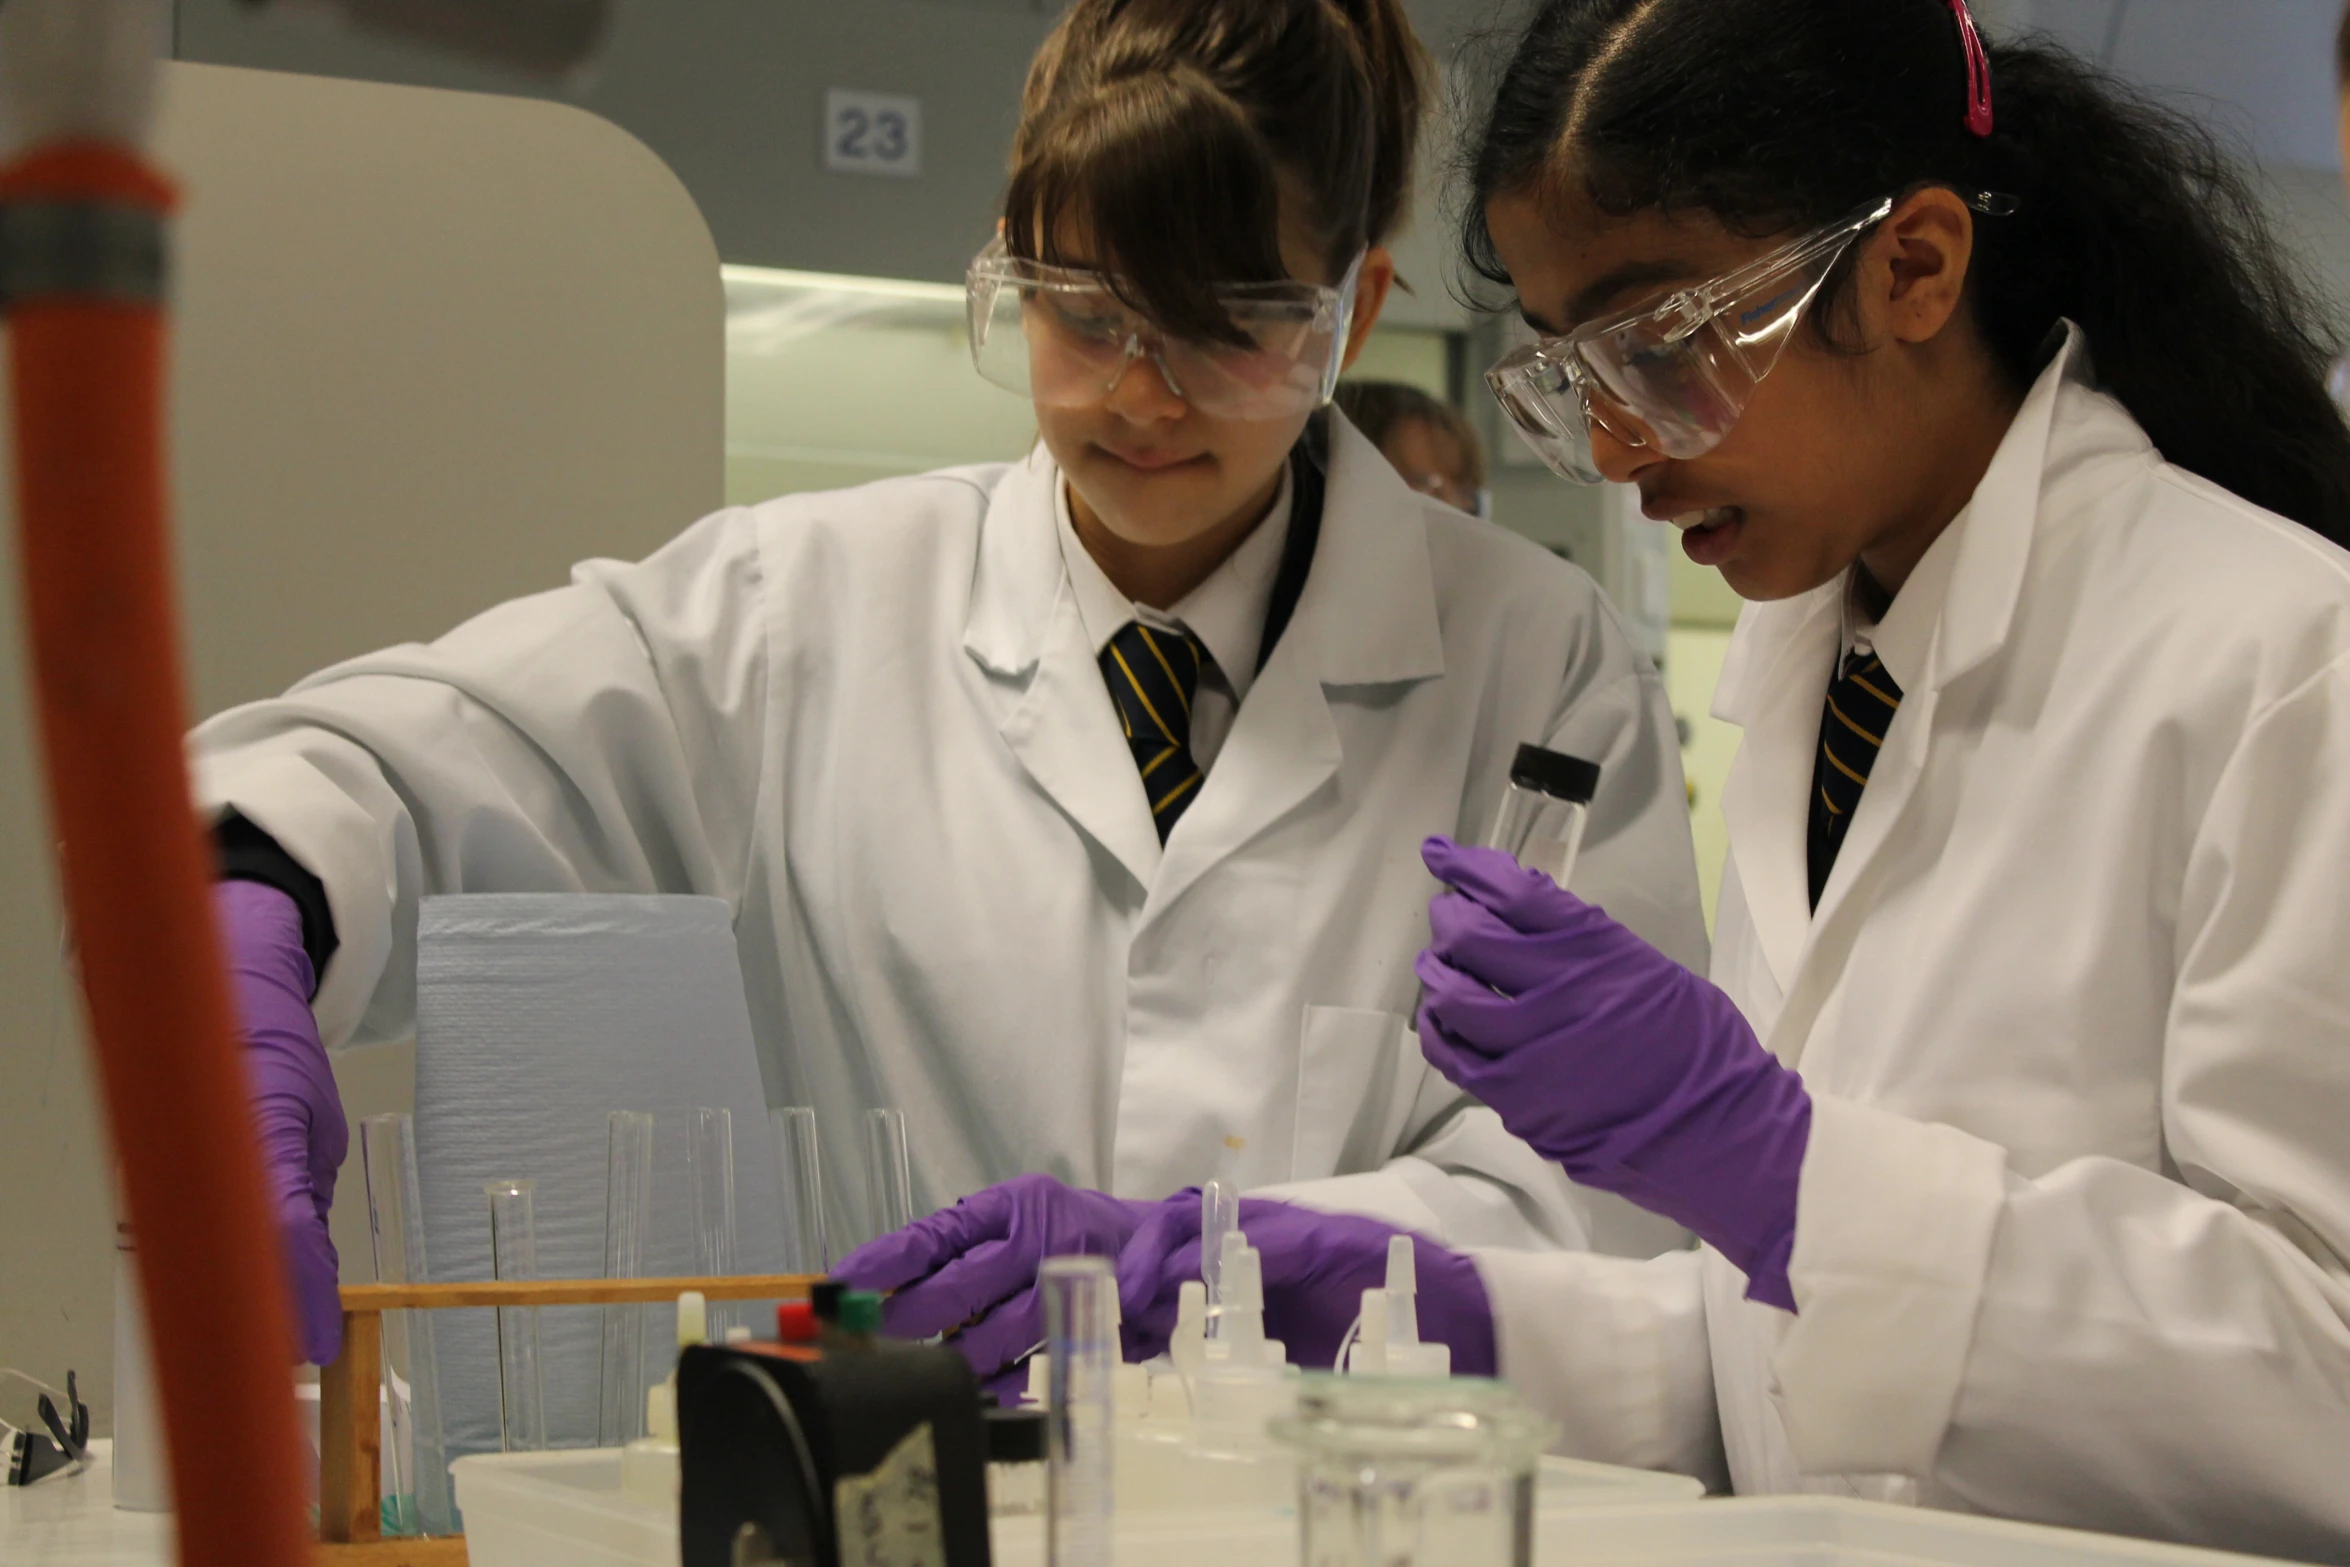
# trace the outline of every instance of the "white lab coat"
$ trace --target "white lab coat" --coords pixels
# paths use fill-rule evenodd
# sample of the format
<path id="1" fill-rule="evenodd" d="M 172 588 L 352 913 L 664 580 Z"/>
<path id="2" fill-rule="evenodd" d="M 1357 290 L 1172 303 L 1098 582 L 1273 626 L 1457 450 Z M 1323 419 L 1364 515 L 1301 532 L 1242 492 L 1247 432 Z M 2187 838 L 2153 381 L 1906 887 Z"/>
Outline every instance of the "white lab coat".
<path id="1" fill-rule="evenodd" d="M 2309 1558 L 2350 1559 L 2350 803 L 2350 558 L 2313 536 L 2163 462 L 2121 406 L 2090 388 L 2078 338 L 2037 383 L 1971 502 L 1903 590 L 1934 612 L 1921 679 L 1906 692 L 1815 918 L 1807 906 L 1805 819 L 1825 688 L 1838 653 L 1842 584 L 1745 612 L 1718 692 L 1717 712 L 1746 731 L 1724 798 L 1732 849 L 1713 974 L 1816 1097 L 1790 1274 L 1798 1317 L 1743 1300 L 1744 1277 L 1712 1251 L 1633 1264 L 1586 1258 L 1481 1258 L 1498 1310 L 1503 1368 L 1569 1423 L 1575 1450 L 1731 1478 L 1739 1491 L 1831 1490 Z"/>
<path id="2" fill-rule="evenodd" d="M 1660 684 L 1586 576 L 1529 544 L 1415 494 L 1340 420 L 1318 553 L 1294 619 L 1251 691 L 1201 793 L 1163 850 L 1074 599 L 1055 532 L 1056 470 L 1046 455 L 719 512 L 640 565 L 584 564 L 568 587 L 498 607 L 439 640 L 358 659 L 205 725 L 194 740 L 204 801 L 243 812 L 325 882 L 341 942 L 315 1003 L 328 1041 L 400 1037 L 412 1027 L 417 901 L 433 892 L 589 890 L 712 894 L 730 901 L 770 1101 L 815 1106 L 832 1150 L 839 1225 L 862 1220 L 859 1111 L 886 1104 L 906 1112 L 917 1201 L 928 1208 L 1027 1170 L 1144 1199 L 1217 1175 L 1471 1242 L 1663 1244 L 1622 1205 L 1581 1193 L 1424 1065 L 1408 1026 L 1432 883 L 1418 860 L 1423 835 L 1487 830 L 1516 745 L 1534 739 L 1604 763 L 1579 884 L 1669 950 L 1700 963 L 1705 947 L 1673 720 Z"/>

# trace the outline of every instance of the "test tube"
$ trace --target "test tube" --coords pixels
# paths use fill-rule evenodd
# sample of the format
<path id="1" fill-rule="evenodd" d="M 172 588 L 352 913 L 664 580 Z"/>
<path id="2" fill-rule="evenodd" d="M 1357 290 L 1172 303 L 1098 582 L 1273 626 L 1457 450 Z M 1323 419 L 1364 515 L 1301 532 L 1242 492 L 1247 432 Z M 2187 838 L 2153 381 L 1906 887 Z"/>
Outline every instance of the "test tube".
<path id="1" fill-rule="evenodd" d="M 651 1188 L 654 1117 L 647 1111 L 613 1111 L 608 1118 L 607 1190 L 604 1241 L 604 1275 L 608 1280 L 643 1277 L 643 1250 L 651 1218 Z M 643 1328 L 644 1308 L 636 1303 L 603 1307 L 599 1446 L 620 1447 L 643 1434 L 644 1403 Z"/>
<path id="2" fill-rule="evenodd" d="M 382 1457 L 384 1527 L 395 1535 L 446 1535 L 456 1532 L 456 1520 L 438 1401 L 438 1384 L 430 1312 L 404 1310 L 384 1313 L 382 1325 L 382 1371 L 392 1427 L 391 1447 Z M 361 1164 L 367 1201 L 371 1255 L 377 1283 L 421 1283 L 429 1278 L 412 1116 L 387 1112 L 361 1119 Z"/>
<path id="3" fill-rule="evenodd" d="M 809 1107 L 777 1107 L 769 1112 L 778 1147 L 780 1192 L 787 1230 L 786 1272 L 821 1275 L 828 1273 L 832 1262 L 825 1221 L 822 1168 L 815 1110 Z"/>
<path id="4" fill-rule="evenodd" d="M 705 1107 L 695 1110 L 688 1160 L 692 1171 L 697 1250 L 697 1272 L 706 1277 L 727 1277 L 737 1272 L 734 1172 L 731 1110 Z M 713 1341 L 721 1341 L 734 1316 L 726 1307 L 710 1306 L 708 1331 Z"/>
<path id="5" fill-rule="evenodd" d="M 537 1307 L 500 1307 L 496 1311 L 502 1447 L 506 1452 L 539 1451 L 547 1446 L 542 1374 L 539 1357 L 539 1312 Z M 493 1277 L 502 1282 L 534 1280 L 537 1276 L 535 1248 L 535 1182 L 528 1180 L 505 1180 L 486 1183 L 484 1189 L 489 1208 Z"/>
<path id="6" fill-rule="evenodd" d="M 1201 1232 L 1201 1272 L 1206 1291 L 1208 1337 L 1216 1337 L 1222 1304 L 1223 1258 L 1227 1236 L 1239 1232 L 1239 1203 L 1236 1189 L 1221 1180 L 1210 1179 L 1201 1188 L 1202 1213 Z"/>
<path id="7" fill-rule="evenodd" d="M 906 1227 L 913 1219 L 910 1166 L 903 1112 L 887 1108 L 868 1111 L 865 1118 L 865 1169 L 873 1207 L 874 1239 Z"/>
<path id="8" fill-rule="evenodd" d="M 1530 744 L 1520 745 L 1511 768 L 1509 786 L 1486 846 L 1509 853 L 1528 869 L 1544 873 L 1563 888 L 1572 876 L 1591 802 L 1602 774 L 1598 764 Z"/>
<path id="9" fill-rule="evenodd" d="M 1039 1271 L 1039 1286 L 1044 1295 L 1048 1355 L 1047 1567 L 1108 1567 L 1111 1557 L 1114 1436 L 1112 1420 L 1114 1378 L 1120 1359 L 1115 1316 L 1116 1276 L 1107 1258 L 1082 1256 L 1048 1258 Z"/>

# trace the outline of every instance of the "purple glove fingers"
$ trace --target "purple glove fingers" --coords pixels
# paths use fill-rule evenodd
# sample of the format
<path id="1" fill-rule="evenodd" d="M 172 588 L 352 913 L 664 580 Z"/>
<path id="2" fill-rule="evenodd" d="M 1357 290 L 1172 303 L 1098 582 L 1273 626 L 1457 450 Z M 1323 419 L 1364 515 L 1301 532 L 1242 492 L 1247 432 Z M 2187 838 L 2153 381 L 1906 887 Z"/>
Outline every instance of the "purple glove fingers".
<path id="1" fill-rule="evenodd" d="M 213 902 L 238 1013 L 254 1121 L 289 1275 L 301 1352 L 306 1359 L 323 1366 L 340 1356 L 339 1262 L 326 1223 L 340 1166 L 348 1150 L 348 1127 L 310 1004 L 314 976 L 302 942 L 299 910 L 287 894 L 259 883 L 232 881 L 215 884 Z"/>
<path id="2" fill-rule="evenodd" d="M 1535 935 L 1519 931 L 1495 913 L 1460 892 L 1446 892 L 1430 904 L 1431 940 L 1426 950 L 1467 975 L 1474 975 L 1483 989 L 1516 996 L 1550 983 L 1562 971 L 1590 961 L 1592 952 L 1622 938 L 1637 941 L 1594 905 L 1576 904 L 1570 917 Z"/>
<path id="3" fill-rule="evenodd" d="M 1620 1193 L 1689 1227 L 1749 1274 L 1751 1297 L 1786 1306 L 1796 1198 L 1810 1121 L 1810 1100 L 1799 1079 L 1768 1054 L 1725 994 L 1660 954 L 1598 910 L 1499 856 L 1432 840 L 1424 850 L 1430 871 L 1456 889 L 1431 904 L 1432 944 L 1415 965 L 1426 992 L 1419 1026 L 1425 1056 L 1449 1080 L 1498 1112 L 1508 1129 L 1588 1186 Z"/>
<path id="4" fill-rule="evenodd" d="M 1021 1405 L 1028 1382 L 1028 1373 L 1024 1362 L 1018 1365 L 1007 1367 L 991 1376 L 982 1376 L 981 1381 L 983 1391 L 995 1398 L 1001 1407 L 1016 1408 Z"/>
<path id="5" fill-rule="evenodd" d="M 1073 1189 L 1048 1176 L 1030 1173 L 988 1188 L 947 1210 L 860 1248 L 835 1269 L 835 1276 L 855 1288 L 897 1291 L 884 1309 L 888 1332 L 904 1338 L 946 1333 L 984 1379 L 1026 1353 L 1042 1337 L 1041 1304 L 1035 1288 L 1039 1268 L 1047 1257 L 1070 1255 L 1118 1256 L 1133 1231 L 1155 1212 L 1156 1206 Z"/>
<path id="6" fill-rule="evenodd" d="M 1019 1364 L 1045 1337 L 1043 1299 L 1032 1284 L 986 1315 L 982 1320 L 946 1341 L 960 1352 L 983 1379 Z"/>
<path id="7" fill-rule="evenodd" d="M 928 1276 L 895 1291 L 885 1303 L 886 1331 L 895 1337 L 922 1338 L 961 1329 L 989 1314 L 1034 1282 L 1033 1264 L 1023 1273 L 1023 1253 L 1013 1240 L 1001 1239 L 982 1242 Z M 866 1287 L 840 1274 L 853 1287 Z"/>
<path id="8" fill-rule="evenodd" d="M 987 1240 L 1004 1238 L 1008 1233 L 1011 1214 L 1001 1187 L 989 1188 L 857 1248 L 835 1266 L 832 1276 L 853 1288 L 878 1292 L 902 1290 L 918 1282 Z"/>
<path id="9" fill-rule="evenodd" d="M 1461 845 L 1439 835 L 1423 841 L 1423 860 L 1432 875 L 1470 900 L 1492 911 L 1503 923 L 1522 934 L 1539 934 L 1555 928 L 1562 918 L 1572 918 L 1572 909 L 1554 901 L 1559 889 L 1545 874 L 1524 868 L 1512 856 L 1495 849 Z"/>

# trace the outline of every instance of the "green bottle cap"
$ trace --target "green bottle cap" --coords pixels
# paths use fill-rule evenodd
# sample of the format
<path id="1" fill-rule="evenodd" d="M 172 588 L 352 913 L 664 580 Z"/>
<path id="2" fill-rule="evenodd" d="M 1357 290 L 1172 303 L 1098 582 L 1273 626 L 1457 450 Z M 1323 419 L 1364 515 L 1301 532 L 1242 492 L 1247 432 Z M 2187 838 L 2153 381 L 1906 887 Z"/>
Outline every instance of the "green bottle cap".
<path id="1" fill-rule="evenodd" d="M 837 1325 L 841 1332 L 857 1335 L 875 1335 L 881 1330 L 883 1301 L 879 1294 L 860 1291 L 846 1291 L 839 1299 Z"/>

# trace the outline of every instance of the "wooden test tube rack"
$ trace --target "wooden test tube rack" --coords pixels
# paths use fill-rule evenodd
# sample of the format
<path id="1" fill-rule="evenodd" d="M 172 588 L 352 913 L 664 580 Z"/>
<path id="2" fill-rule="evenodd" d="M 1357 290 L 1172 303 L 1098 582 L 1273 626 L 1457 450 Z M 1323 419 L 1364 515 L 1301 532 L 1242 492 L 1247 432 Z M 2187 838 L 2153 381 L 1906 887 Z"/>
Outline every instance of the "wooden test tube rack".
<path id="1" fill-rule="evenodd" d="M 817 1278 L 800 1275 L 347 1286 L 341 1290 L 343 1341 L 342 1357 L 320 1372 L 319 1561 L 326 1567 L 467 1567 L 464 1537 L 384 1538 L 381 1532 L 380 1428 L 382 1316 L 386 1311 L 666 1303 L 691 1290 L 714 1302 L 762 1299 L 805 1299 Z"/>

